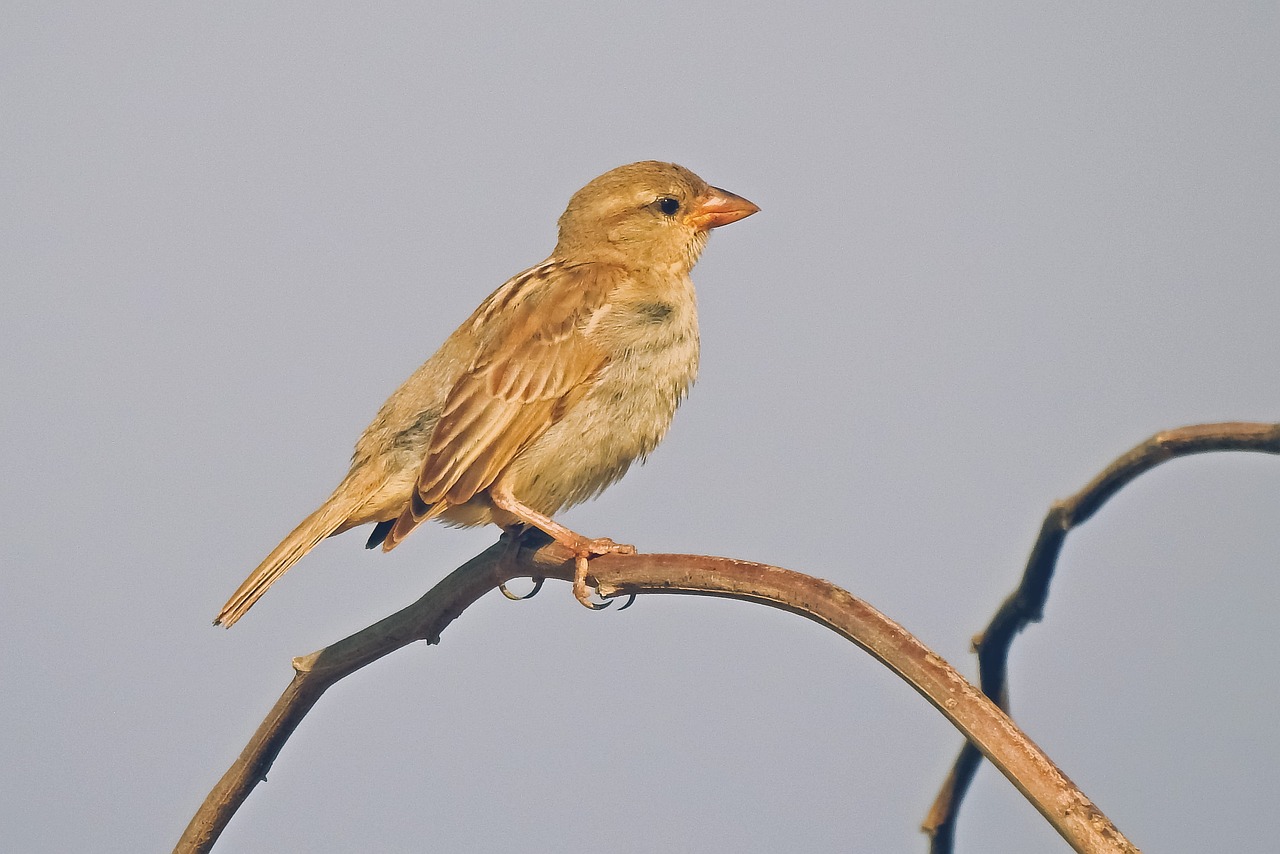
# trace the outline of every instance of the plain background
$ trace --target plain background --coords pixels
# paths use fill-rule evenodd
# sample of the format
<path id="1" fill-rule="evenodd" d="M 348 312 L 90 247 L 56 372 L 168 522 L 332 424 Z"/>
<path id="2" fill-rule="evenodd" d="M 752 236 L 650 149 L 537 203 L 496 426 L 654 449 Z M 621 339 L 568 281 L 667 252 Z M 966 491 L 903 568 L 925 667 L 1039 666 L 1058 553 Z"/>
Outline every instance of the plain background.
<path id="1" fill-rule="evenodd" d="M 9 2 L 0 15 L 0 310 L 3 560 L 0 838 L 6 851 L 166 851 L 289 680 L 289 662 L 407 604 L 497 533 L 426 527 L 390 556 L 364 551 L 361 532 L 323 543 L 229 633 L 209 621 L 247 572 L 342 477 L 353 441 L 383 400 L 492 289 L 551 250 L 555 221 L 571 193 L 599 172 L 634 159 L 671 159 L 760 204 L 762 213 L 715 234 L 696 273 L 703 327 L 703 375 L 651 463 L 564 521 L 654 551 L 712 553 L 765 561 L 829 578 L 882 609 L 972 676 L 968 644 L 1015 582 L 1045 509 L 1132 445 L 1160 429 L 1210 420 L 1275 420 L 1280 353 L 1280 24 L 1276 3 L 870 4 L 820 11 L 788 4 L 79 4 Z M 557 583 L 526 604 L 487 596 L 431 647 L 408 648 L 342 683 L 324 697 L 221 839 L 219 852 L 717 851 L 912 852 L 927 847 L 916 829 L 961 741 L 939 714 L 862 652 L 803 620 L 744 604 L 657 596 L 621 613 L 589 613 Z M 1015 717 L 1136 844 L 1151 852 L 1270 851 L 1280 770 L 1275 657 L 1280 461 L 1263 455 L 1219 454 L 1169 464 L 1142 478 L 1068 540 L 1045 620 L 1021 637 L 1012 662 Z M 999 774 L 985 767 L 963 812 L 962 852 L 1065 851 L 1065 845 Z"/>

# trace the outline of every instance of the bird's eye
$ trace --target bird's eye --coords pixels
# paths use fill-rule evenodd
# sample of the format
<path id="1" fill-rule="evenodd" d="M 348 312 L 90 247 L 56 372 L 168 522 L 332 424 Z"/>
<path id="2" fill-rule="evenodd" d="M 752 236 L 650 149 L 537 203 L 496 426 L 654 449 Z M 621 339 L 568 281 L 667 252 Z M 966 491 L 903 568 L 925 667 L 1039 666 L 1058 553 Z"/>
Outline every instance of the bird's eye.
<path id="1" fill-rule="evenodd" d="M 664 196 L 656 199 L 656 204 L 659 209 L 664 215 L 671 216 L 675 215 L 680 210 L 680 203 L 678 199 L 668 196 Z"/>

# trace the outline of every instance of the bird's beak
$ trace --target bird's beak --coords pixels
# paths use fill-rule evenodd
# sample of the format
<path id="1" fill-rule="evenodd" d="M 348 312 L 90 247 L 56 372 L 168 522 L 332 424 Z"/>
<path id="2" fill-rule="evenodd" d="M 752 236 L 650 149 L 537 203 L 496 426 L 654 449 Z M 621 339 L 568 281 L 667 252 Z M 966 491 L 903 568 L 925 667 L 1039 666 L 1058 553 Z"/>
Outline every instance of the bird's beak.
<path id="1" fill-rule="evenodd" d="M 698 230 L 704 231 L 732 223 L 758 212 L 761 208 L 744 198 L 719 188 L 711 187 L 707 192 L 697 198 L 685 219 L 686 223 Z"/>

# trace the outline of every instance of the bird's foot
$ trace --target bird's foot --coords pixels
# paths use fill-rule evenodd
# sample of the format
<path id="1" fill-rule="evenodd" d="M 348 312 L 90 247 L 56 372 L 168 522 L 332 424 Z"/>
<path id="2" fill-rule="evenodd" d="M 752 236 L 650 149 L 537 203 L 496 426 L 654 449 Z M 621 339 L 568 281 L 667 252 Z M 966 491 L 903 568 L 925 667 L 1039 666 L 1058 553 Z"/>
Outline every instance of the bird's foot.
<path id="1" fill-rule="evenodd" d="M 522 545 L 524 529 L 506 529 L 501 538 L 506 541 L 506 546 L 499 560 L 499 564 L 515 564 Z M 545 580 L 543 577 L 533 576 L 534 587 L 523 595 L 512 593 L 508 588 L 505 582 L 499 584 L 498 588 L 505 597 L 513 601 L 522 601 L 532 598 L 538 594 L 542 587 Z"/>
<path id="2" fill-rule="evenodd" d="M 601 610 L 610 606 L 612 602 L 607 600 L 597 601 L 592 596 L 597 592 L 587 585 L 589 561 L 592 557 L 610 554 L 628 555 L 637 553 L 635 547 L 628 544 L 618 544 L 607 537 L 580 541 L 574 546 L 575 556 L 575 573 L 573 587 L 575 598 L 586 607 L 593 610 Z M 629 607 L 634 599 L 633 595 L 619 610 Z"/>
<path id="3" fill-rule="evenodd" d="M 522 601 L 532 598 L 538 594 L 542 587 L 545 579 L 541 577 L 536 577 L 531 580 L 534 582 L 533 588 L 525 594 L 516 594 L 510 591 L 505 582 L 499 584 L 498 588 L 503 595 L 510 600 L 515 601 Z"/>

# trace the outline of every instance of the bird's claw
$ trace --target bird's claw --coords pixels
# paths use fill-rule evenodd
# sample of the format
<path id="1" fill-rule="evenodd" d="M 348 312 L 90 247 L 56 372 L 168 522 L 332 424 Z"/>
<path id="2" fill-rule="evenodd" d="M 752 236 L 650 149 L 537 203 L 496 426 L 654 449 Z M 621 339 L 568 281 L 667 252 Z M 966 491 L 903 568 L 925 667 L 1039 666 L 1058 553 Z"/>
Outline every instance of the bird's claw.
<path id="1" fill-rule="evenodd" d="M 606 600 L 597 602 L 592 598 L 595 591 L 587 585 L 588 558 L 586 554 L 579 553 L 575 558 L 575 575 L 573 583 L 573 590 L 575 598 L 584 606 L 592 610 L 602 610 L 612 605 L 611 601 Z"/>
<path id="2" fill-rule="evenodd" d="M 619 544 L 608 538 L 599 538 L 581 543 L 576 550 L 575 559 L 575 571 L 573 590 L 575 596 L 581 604 L 592 610 L 602 610 L 613 604 L 611 600 L 595 601 L 592 596 L 597 592 L 587 585 L 588 566 L 590 557 L 609 554 L 627 555 L 636 553 L 635 547 L 628 544 Z M 631 594 L 626 604 L 620 607 L 620 611 L 630 606 L 634 601 L 635 595 Z"/>
<path id="3" fill-rule="evenodd" d="M 513 594 L 507 587 L 505 582 L 499 584 L 498 588 L 505 597 L 512 601 L 523 601 L 532 598 L 538 594 L 542 587 L 545 579 L 540 577 L 533 578 L 534 586 L 528 593 L 521 595 Z"/>

